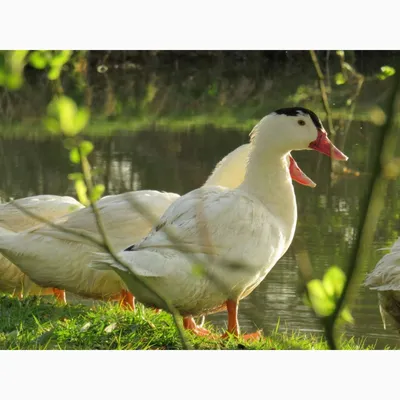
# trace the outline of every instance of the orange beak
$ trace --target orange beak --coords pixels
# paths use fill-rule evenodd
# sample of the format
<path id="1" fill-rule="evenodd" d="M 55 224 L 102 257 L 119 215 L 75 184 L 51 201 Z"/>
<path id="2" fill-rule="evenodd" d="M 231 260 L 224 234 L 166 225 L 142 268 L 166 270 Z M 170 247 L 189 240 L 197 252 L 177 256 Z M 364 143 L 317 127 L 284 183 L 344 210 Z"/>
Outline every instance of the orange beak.
<path id="1" fill-rule="evenodd" d="M 333 144 L 329 139 L 325 130 L 318 130 L 318 134 L 317 139 L 309 144 L 309 148 L 313 149 L 319 152 L 328 156 L 332 157 L 333 159 L 346 161 L 349 158 L 337 148 Z"/>
<path id="2" fill-rule="evenodd" d="M 297 182 L 303 185 L 311 187 L 315 187 L 316 185 L 299 167 L 291 155 L 289 155 L 290 162 L 289 169 L 291 176 L 292 179 Z"/>

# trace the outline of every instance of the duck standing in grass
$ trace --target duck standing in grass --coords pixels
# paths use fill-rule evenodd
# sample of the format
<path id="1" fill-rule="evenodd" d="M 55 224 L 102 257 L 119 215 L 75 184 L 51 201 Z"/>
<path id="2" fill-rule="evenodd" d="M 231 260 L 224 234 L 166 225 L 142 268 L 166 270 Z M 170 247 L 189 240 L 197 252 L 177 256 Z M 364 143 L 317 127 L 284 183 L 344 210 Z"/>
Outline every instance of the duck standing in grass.
<path id="1" fill-rule="evenodd" d="M 113 271 L 97 271 L 88 267 L 95 253 L 103 249 L 81 235 L 87 235 L 101 241 L 96 221 L 91 206 L 62 217 L 54 222 L 56 227 L 44 224 L 16 234 L 8 225 L 0 229 L 0 251 L 4 255 L 3 260 L 8 263 L 8 270 L 20 275 L 24 275 L 41 287 L 55 287 L 59 295 L 65 299 L 65 290 L 84 297 L 103 300 L 118 300 L 124 308 L 134 308 L 134 297 L 127 289 L 122 279 Z M 116 195 L 106 196 L 97 203 L 99 211 L 109 239 L 115 251 L 121 251 L 134 241 L 139 241 L 151 231 L 152 221 L 133 207 L 137 204 L 157 220 L 172 203 L 181 196 L 177 194 L 148 190 L 142 190 Z M 243 180 L 250 146 L 246 144 L 233 151 L 220 161 L 211 175 L 205 185 L 221 185 L 236 188 Z M 305 185 L 316 186 L 301 170 L 292 157 L 288 156 L 292 178 Z M 62 228 L 71 231 L 66 233 Z"/>
<path id="2" fill-rule="evenodd" d="M 207 186 L 191 191 L 174 202 L 165 212 L 159 221 L 145 238 L 118 253 L 123 265 L 104 253 L 98 254 L 91 267 L 95 269 L 116 271 L 139 301 L 149 306 L 168 310 L 166 299 L 185 319 L 184 327 L 200 335 L 209 335 L 208 331 L 195 325 L 192 317 L 228 310 L 228 325 L 227 334 L 239 335 L 238 310 L 239 301 L 249 295 L 261 282 L 276 263 L 286 252 L 293 239 L 297 218 L 296 200 L 290 173 L 290 160 L 289 155 L 291 150 L 313 149 L 339 160 L 347 160 L 346 156 L 331 143 L 321 122 L 315 113 L 305 108 L 296 107 L 276 110 L 264 118 L 253 128 L 250 153 L 243 182 L 235 189 L 218 186 Z M 259 337 L 258 333 L 246 335 L 246 337 Z M 152 289 L 162 296 L 156 295 Z"/>
<path id="3" fill-rule="evenodd" d="M 379 304 L 379 308 L 385 330 L 386 328 L 386 324 L 389 320 L 400 334 L 400 236 L 393 245 L 390 252 L 380 259 L 372 272 L 368 274 L 363 284 L 373 290 L 377 291 Z"/>

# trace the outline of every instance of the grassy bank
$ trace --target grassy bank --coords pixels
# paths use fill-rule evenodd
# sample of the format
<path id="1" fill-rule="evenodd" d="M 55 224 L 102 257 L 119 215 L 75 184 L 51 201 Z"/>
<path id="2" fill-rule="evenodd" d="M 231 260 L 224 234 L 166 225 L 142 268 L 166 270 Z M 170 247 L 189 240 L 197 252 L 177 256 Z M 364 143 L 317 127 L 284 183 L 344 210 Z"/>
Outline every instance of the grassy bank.
<path id="1" fill-rule="evenodd" d="M 182 345 L 170 315 L 163 312 L 157 314 L 150 310 L 139 306 L 135 313 L 128 311 L 122 310 L 115 304 L 105 303 L 91 308 L 84 305 L 68 305 L 64 306 L 34 297 L 30 297 L 21 301 L 9 296 L 0 296 L 0 349 L 119 349 L 181 349 Z M 199 338 L 191 334 L 187 334 L 188 343 L 195 349 L 252 349 L 256 350 L 285 349 L 327 349 L 326 344 L 321 338 L 294 332 L 267 332 L 262 340 L 251 343 L 233 338 L 224 341 Z M 373 346 L 365 346 L 363 342 L 353 339 L 342 341 L 342 349 L 373 349 Z M 216 332 L 210 324 L 205 326 L 217 334 L 223 332 Z"/>

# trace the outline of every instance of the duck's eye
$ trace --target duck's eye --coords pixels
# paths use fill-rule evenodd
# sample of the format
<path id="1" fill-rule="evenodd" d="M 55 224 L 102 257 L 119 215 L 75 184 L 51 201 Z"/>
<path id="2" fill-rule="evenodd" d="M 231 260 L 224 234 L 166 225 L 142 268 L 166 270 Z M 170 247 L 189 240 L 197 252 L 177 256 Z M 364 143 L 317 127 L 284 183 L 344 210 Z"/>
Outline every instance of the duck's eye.
<path id="1" fill-rule="evenodd" d="M 301 126 L 304 126 L 306 124 L 304 120 L 298 120 L 298 124 Z"/>

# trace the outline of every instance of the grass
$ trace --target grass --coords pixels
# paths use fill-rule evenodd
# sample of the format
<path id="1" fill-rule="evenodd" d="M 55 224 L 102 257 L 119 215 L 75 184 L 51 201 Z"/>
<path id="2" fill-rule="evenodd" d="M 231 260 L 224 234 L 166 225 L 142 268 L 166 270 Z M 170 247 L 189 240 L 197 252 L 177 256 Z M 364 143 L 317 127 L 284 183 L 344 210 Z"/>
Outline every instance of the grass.
<path id="1" fill-rule="evenodd" d="M 62 305 L 35 297 L 30 297 L 20 300 L 3 294 L 0 298 L 0 350 L 56 349 L 67 350 L 111 350 L 182 349 L 182 345 L 170 315 L 164 312 L 158 314 L 139 305 L 136 312 L 121 309 L 117 304 L 105 303 L 91 307 L 83 305 Z M 297 349 L 327 349 L 327 345 L 321 337 L 295 332 L 280 332 L 276 329 L 273 333 L 269 333 L 261 340 L 253 343 L 233 338 L 224 341 L 201 338 L 188 333 L 187 338 L 193 349 L 237 349 L 260 350 Z M 342 339 L 342 348 L 351 350 L 373 349 L 373 346 L 365 346 L 364 340 Z M 211 325 L 206 323 L 206 327 L 214 333 L 219 333 Z"/>

